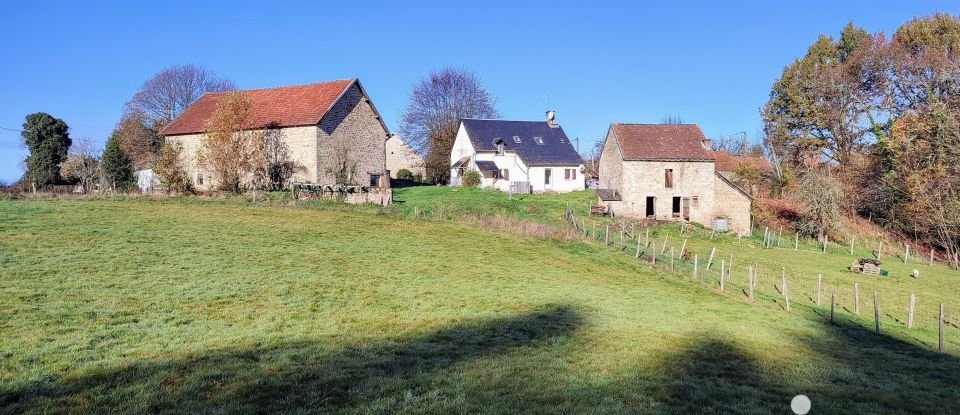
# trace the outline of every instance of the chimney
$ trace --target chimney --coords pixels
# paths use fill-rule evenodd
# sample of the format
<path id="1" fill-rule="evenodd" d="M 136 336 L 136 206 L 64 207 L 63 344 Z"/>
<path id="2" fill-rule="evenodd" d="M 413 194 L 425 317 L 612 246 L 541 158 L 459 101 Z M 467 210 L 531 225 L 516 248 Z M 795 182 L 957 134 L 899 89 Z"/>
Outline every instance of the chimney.
<path id="1" fill-rule="evenodd" d="M 555 121 L 555 111 L 549 110 L 547 111 L 546 112 L 546 121 L 551 128 L 555 128 L 559 126 L 558 125 Z"/>

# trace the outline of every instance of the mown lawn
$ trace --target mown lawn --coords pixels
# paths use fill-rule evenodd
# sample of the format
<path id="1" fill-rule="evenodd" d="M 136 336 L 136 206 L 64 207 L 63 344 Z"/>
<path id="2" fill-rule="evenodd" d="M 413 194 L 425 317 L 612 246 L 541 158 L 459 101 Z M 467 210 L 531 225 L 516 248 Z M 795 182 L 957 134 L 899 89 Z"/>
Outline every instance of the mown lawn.
<path id="1" fill-rule="evenodd" d="M 717 295 L 707 282 L 686 279 L 589 240 L 547 240 L 519 236 L 507 229 L 482 229 L 453 221 L 418 219 L 391 213 L 414 204 L 400 204 L 388 211 L 259 206 L 193 199 L 143 200 L 2 200 L 0 206 L 0 409 L 4 412 L 110 412 L 569 413 L 681 413 L 698 412 L 787 413 L 792 396 L 806 393 L 820 413 L 960 413 L 960 360 L 955 343 L 942 355 L 895 329 L 878 335 L 844 318 L 829 326 L 814 307 L 797 306 L 789 315 L 773 303 L 751 304 L 733 294 Z M 533 196 L 519 201 L 532 217 L 557 220 L 567 201 Z M 474 198 L 495 197 L 477 193 L 458 204 L 473 206 Z"/>

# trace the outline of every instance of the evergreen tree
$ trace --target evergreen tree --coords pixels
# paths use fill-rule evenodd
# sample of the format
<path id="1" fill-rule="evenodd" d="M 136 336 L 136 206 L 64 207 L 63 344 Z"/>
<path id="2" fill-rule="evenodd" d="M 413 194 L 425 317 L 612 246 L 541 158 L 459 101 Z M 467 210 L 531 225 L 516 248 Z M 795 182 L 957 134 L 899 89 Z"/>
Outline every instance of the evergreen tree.
<path id="1" fill-rule="evenodd" d="M 67 157 L 71 141 L 68 132 L 68 126 L 64 121 L 45 113 L 35 113 L 27 116 L 21 134 L 30 153 L 25 161 L 27 170 L 24 176 L 26 184 L 35 184 L 37 188 L 42 188 L 60 181 L 60 165 Z"/>
<path id="2" fill-rule="evenodd" d="M 130 161 L 121 148 L 118 135 L 113 133 L 108 140 L 104 149 L 101 162 L 102 176 L 107 186 L 115 190 L 127 190 L 133 183 L 133 178 Z"/>

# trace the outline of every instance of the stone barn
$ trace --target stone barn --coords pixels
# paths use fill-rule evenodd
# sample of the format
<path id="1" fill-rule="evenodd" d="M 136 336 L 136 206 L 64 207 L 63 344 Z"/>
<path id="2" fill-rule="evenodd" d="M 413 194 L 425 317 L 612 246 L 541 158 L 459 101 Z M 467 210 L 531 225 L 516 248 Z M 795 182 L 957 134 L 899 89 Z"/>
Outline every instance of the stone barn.
<path id="1" fill-rule="evenodd" d="M 386 168 L 389 172 L 391 178 L 397 178 L 397 172 L 402 169 L 408 170 L 415 175 L 421 177 L 425 177 L 425 166 L 423 158 L 407 143 L 397 135 L 393 134 L 386 140 Z"/>
<path id="2" fill-rule="evenodd" d="M 600 159 L 598 201 L 613 214 L 627 217 L 698 222 L 709 227 L 718 219 L 725 219 L 729 229 L 741 234 L 749 233 L 751 225 L 751 196 L 716 170 L 716 158 L 700 128 L 693 124 L 670 125 L 656 124 L 628 124 L 614 123 L 608 129 Z"/>
<path id="3" fill-rule="evenodd" d="M 263 127 L 266 133 L 277 135 L 287 147 L 289 158 L 295 167 L 291 181 L 330 185 L 334 184 L 333 166 L 338 156 L 357 164 L 350 184 L 368 186 L 381 186 L 386 180 L 385 142 L 389 136 L 389 130 L 359 80 L 354 78 L 302 85 L 240 91 L 251 99 L 254 124 Z M 194 187 L 203 190 L 214 188 L 218 179 L 199 162 L 197 156 L 202 144 L 206 121 L 215 111 L 219 101 L 228 92 L 217 92 L 203 94 L 160 132 L 167 141 L 180 145 L 182 162 Z"/>

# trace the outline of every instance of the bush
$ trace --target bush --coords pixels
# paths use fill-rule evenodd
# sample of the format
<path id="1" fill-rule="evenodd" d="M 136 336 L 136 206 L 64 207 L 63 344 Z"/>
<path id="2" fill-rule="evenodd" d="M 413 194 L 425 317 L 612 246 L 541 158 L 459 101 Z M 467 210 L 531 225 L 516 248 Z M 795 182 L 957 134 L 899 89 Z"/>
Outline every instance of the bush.
<path id="1" fill-rule="evenodd" d="M 468 171 L 463 175 L 462 182 L 463 186 L 474 187 L 478 187 L 480 183 L 481 179 L 481 174 L 477 171 Z"/>
<path id="2" fill-rule="evenodd" d="M 181 194 L 190 193 L 192 189 L 188 174 L 184 169 L 180 162 L 180 157 L 181 149 L 179 145 L 174 143 L 166 142 L 162 146 L 158 155 L 154 171 L 158 176 L 161 183 L 168 193 Z"/>
<path id="3" fill-rule="evenodd" d="M 408 180 L 413 181 L 414 179 L 414 175 L 410 170 L 406 169 L 401 169 L 397 171 L 396 178 L 400 180 Z"/>

